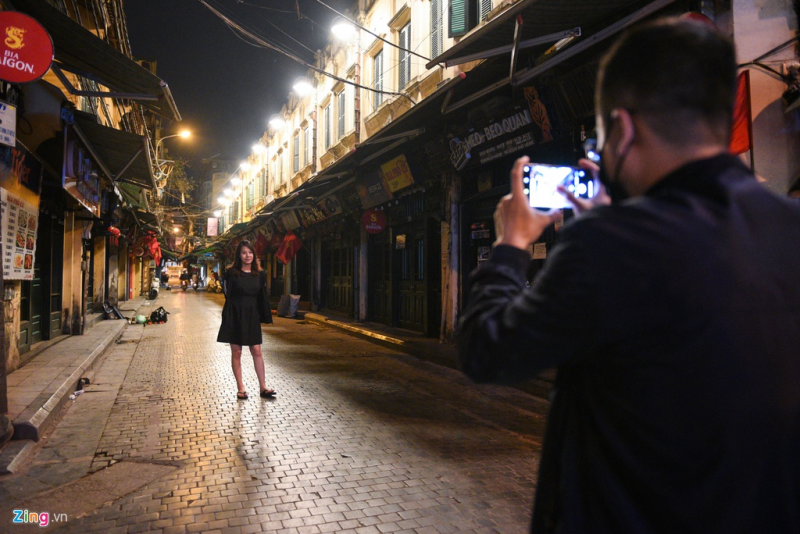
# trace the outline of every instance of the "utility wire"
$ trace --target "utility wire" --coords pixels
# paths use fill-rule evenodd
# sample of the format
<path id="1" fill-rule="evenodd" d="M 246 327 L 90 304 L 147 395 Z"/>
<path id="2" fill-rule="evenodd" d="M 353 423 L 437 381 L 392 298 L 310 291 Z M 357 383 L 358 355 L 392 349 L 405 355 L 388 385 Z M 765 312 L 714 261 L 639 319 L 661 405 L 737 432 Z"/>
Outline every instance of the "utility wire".
<path id="1" fill-rule="evenodd" d="M 278 26 L 267 19 L 263 14 L 259 14 L 260 18 L 266 22 L 271 26 L 288 37 L 307 50 L 313 54 L 315 54 L 315 51 L 311 49 L 299 41 L 283 30 Z"/>
<path id="2" fill-rule="evenodd" d="M 224 21 L 230 27 L 235 29 L 255 42 L 275 51 L 315 72 L 333 79 L 365 90 L 388 95 L 401 96 L 408 99 L 414 105 L 416 104 L 411 97 L 404 93 L 378 90 L 373 88 L 356 83 L 327 72 L 324 70 L 308 63 L 304 60 L 274 44 L 267 41 L 243 27 L 212 6 L 205 0 L 197 0 Z"/>
<path id="3" fill-rule="evenodd" d="M 296 12 L 294 11 L 277 9 L 258 5 L 246 2 L 242 0 L 236 0 L 236 4 L 242 4 L 248 6 L 271 11 L 275 12 L 284 13 L 295 14 Z"/>
<path id="4" fill-rule="evenodd" d="M 395 44 L 381 37 L 377 34 L 360 25 L 356 22 L 349 18 L 332 7 L 326 4 L 321 0 L 315 0 L 320 4 L 329 9 L 352 24 L 387 44 L 398 49 L 409 53 L 419 57 L 427 61 L 430 61 L 430 59 L 415 52 Z"/>

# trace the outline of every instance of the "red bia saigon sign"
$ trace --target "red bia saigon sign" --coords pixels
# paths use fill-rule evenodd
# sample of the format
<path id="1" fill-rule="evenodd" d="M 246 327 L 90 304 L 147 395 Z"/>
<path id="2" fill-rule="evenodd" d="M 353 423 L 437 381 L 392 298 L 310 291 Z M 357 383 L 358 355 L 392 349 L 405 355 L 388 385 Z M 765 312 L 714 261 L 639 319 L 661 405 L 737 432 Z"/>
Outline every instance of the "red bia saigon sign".
<path id="1" fill-rule="evenodd" d="M 373 208 L 364 212 L 362 216 L 362 225 L 367 232 L 371 234 L 376 234 L 382 232 L 386 227 L 387 223 L 387 219 L 384 211 Z"/>
<path id="2" fill-rule="evenodd" d="M 34 19 L 22 13 L 11 11 L 1 11 L 0 16 L 0 75 L 0 80 L 12 83 L 25 83 L 38 80 L 46 73 L 52 64 L 53 56 L 53 46 L 51 38 L 45 29 Z"/>

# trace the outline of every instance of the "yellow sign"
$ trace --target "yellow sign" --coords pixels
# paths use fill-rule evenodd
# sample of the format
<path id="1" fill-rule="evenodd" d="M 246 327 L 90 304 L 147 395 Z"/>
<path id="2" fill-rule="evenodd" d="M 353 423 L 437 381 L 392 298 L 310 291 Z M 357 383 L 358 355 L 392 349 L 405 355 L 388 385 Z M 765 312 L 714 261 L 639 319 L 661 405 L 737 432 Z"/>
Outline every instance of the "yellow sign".
<path id="1" fill-rule="evenodd" d="M 386 182 L 391 192 L 395 192 L 411 185 L 415 182 L 404 155 L 401 155 L 381 166 L 382 171 Z"/>

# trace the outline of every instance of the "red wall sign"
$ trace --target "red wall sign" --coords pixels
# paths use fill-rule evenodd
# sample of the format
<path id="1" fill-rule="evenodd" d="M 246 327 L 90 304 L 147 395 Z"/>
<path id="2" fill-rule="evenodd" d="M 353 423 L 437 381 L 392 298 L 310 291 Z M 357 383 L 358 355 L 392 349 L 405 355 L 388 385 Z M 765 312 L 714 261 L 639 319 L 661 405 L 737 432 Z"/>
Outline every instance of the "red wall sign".
<path id="1" fill-rule="evenodd" d="M 364 212 L 362 216 L 362 224 L 366 231 L 371 234 L 377 234 L 383 231 L 387 225 L 387 219 L 384 211 L 373 208 Z"/>
<path id="2" fill-rule="evenodd" d="M 28 15 L 13 11 L 1 11 L 0 17 L 0 80 L 12 83 L 25 83 L 38 80 L 46 73 L 52 64 L 53 56 L 53 44 L 49 35 L 42 25 Z"/>

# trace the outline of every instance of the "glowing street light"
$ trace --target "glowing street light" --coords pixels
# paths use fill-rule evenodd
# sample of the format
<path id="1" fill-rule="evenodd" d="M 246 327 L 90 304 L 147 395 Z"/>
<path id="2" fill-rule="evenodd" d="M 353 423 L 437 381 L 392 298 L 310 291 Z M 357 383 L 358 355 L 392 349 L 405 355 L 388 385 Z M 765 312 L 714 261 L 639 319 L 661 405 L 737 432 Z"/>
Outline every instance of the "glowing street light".
<path id="1" fill-rule="evenodd" d="M 223 193 L 226 197 L 230 197 L 234 195 L 234 190 L 231 188 L 226 188 L 223 192 Z"/>
<path id="2" fill-rule="evenodd" d="M 283 118 L 279 115 L 274 115 L 269 121 L 269 126 L 270 126 L 275 129 L 280 129 L 284 127 L 285 126 L 285 122 Z"/>
<path id="3" fill-rule="evenodd" d="M 248 161 L 243 161 L 240 165 L 240 169 L 241 169 L 245 171 L 249 170 L 251 166 Z"/>
<path id="4" fill-rule="evenodd" d="M 252 146 L 252 152 L 258 155 L 258 154 L 262 154 L 266 149 L 266 147 L 260 143 L 257 143 Z"/>
<path id="5" fill-rule="evenodd" d="M 314 89 L 310 82 L 304 78 L 298 78 L 293 85 L 293 89 L 296 94 L 301 97 L 304 97 L 312 93 Z"/>
<path id="6" fill-rule="evenodd" d="M 224 204 L 224 202 L 228 199 L 224 196 L 219 196 L 217 200 L 219 204 Z"/>
<path id="7" fill-rule="evenodd" d="M 214 217 L 219 218 L 222 216 L 222 210 L 215 210 L 213 213 Z"/>
<path id="8" fill-rule="evenodd" d="M 342 18 L 337 18 L 332 26 L 331 30 L 334 35 L 338 38 L 342 40 L 350 40 L 355 35 L 356 29 L 353 23 Z"/>

